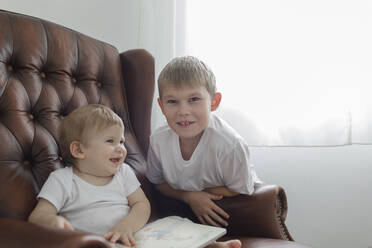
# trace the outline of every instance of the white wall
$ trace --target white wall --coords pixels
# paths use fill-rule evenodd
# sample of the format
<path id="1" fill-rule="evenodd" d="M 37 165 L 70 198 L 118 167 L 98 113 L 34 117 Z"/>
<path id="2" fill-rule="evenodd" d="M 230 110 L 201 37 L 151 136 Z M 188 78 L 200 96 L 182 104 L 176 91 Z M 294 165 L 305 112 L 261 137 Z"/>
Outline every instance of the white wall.
<path id="1" fill-rule="evenodd" d="M 372 146 L 346 146 L 342 147 L 310 148 L 251 148 L 251 155 L 258 172 L 264 181 L 283 186 L 286 191 L 288 199 L 288 212 L 287 225 L 292 235 L 297 241 L 313 245 L 314 247 L 325 248 L 366 248 L 372 245 L 372 217 L 371 213 L 372 205 Z"/>
<path id="2" fill-rule="evenodd" d="M 278 184 L 284 187 L 287 193 L 289 208 L 287 224 L 290 231 L 296 240 L 319 248 L 366 248 L 372 245 L 372 217 L 371 213 L 372 205 L 372 150 L 372 146 L 349 146 L 345 147 L 321 148 L 250 148 L 253 161 L 261 178 L 268 183 Z M 121 51 L 133 48 L 145 48 L 154 55 L 156 62 L 156 75 L 174 53 L 174 46 L 170 39 L 174 34 L 172 12 L 174 8 L 172 0 L 117 0 L 103 1 L 99 0 L 81 1 L 67 0 L 63 1 L 33 0 L 0 0 L 0 8 L 3 9 L 35 16 L 63 25 L 114 45 Z M 158 118 L 153 121 L 155 127 L 161 120 Z M 155 104 L 154 115 L 160 112 Z"/>

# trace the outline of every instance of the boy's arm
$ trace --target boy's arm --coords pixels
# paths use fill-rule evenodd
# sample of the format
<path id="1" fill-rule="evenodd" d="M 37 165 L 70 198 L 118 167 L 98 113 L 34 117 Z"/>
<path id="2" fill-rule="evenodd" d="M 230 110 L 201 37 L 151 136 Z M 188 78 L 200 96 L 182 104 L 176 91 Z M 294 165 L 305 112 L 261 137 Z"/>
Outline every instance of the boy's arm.
<path id="1" fill-rule="evenodd" d="M 120 240 L 124 245 L 129 246 L 136 245 L 133 235 L 136 232 L 145 225 L 149 218 L 151 209 L 150 208 L 150 204 L 147 198 L 140 187 L 138 189 L 128 196 L 129 205 L 131 209 L 128 215 L 126 216 L 107 233 L 103 237 L 114 243 Z"/>
<path id="2" fill-rule="evenodd" d="M 177 199 L 182 201 L 188 204 L 201 223 L 205 224 L 209 224 L 215 226 L 221 226 L 220 224 L 227 227 L 228 223 L 222 218 L 228 219 L 229 215 L 223 210 L 214 203 L 213 200 L 219 200 L 223 198 L 223 196 L 210 193 L 202 191 L 186 191 L 173 189 L 168 183 L 156 184 L 156 188 L 163 194 L 169 197 Z"/>
<path id="3" fill-rule="evenodd" d="M 49 202 L 49 201 L 42 198 L 40 198 L 35 208 L 30 215 L 28 219 L 29 222 L 46 225 L 48 226 L 55 227 L 68 230 L 74 230 L 72 226 L 64 217 L 60 216 L 57 215 L 57 211 L 54 205 Z"/>
<path id="4" fill-rule="evenodd" d="M 232 191 L 228 188 L 225 186 L 221 186 L 217 187 L 213 187 L 204 189 L 204 191 L 210 193 L 210 194 L 221 195 L 225 197 L 230 197 L 238 195 L 239 193 Z"/>

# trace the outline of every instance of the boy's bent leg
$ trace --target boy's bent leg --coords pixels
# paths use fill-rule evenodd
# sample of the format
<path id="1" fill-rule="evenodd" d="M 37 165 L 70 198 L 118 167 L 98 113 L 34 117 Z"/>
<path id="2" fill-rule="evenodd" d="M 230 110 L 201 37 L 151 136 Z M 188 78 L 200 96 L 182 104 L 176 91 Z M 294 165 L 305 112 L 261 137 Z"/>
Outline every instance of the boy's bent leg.
<path id="1" fill-rule="evenodd" d="M 206 248 L 241 248 L 241 244 L 240 240 L 236 239 L 232 240 L 230 240 L 222 242 L 215 242 L 207 246 Z"/>

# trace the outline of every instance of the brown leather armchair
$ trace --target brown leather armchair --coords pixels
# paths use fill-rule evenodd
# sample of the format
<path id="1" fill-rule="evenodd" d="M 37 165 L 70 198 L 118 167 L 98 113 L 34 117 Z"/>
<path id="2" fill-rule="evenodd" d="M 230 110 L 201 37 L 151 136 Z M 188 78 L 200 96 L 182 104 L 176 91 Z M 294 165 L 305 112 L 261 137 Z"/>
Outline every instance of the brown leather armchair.
<path id="1" fill-rule="evenodd" d="M 29 223 L 26 220 L 36 203 L 36 196 L 51 171 L 64 166 L 58 146 L 57 127 L 63 117 L 79 106 L 94 103 L 99 103 L 110 107 L 123 119 L 126 129 L 125 135 L 128 154 L 126 162 L 134 168 L 152 205 L 151 219 L 174 214 L 195 218 L 186 204 L 165 197 L 159 194 L 143 175 L 147 164 L 145 159 L 150 132 L 150 122 L 152 102 L 154 90 L 154 58 L 144 50 L 132 50 L 119 54 L 115 47 L 53 23 L 33 17 L 0 10 L 0 199 L 0 247 L 53 247 L 91 248 L 110 247 L 102 237 L 86 233 L 65 231 Z M 286 198 L 283 188 L 273 185 L 264 185 L 257 188 L 252 196 L 239 196 L 216 202 L 231 215 L 228 231 L 229 238 L 236 237 L 242 240 L 244 247 L 307 247 L 294 242 L 284 223 L 287 211 Z"/>

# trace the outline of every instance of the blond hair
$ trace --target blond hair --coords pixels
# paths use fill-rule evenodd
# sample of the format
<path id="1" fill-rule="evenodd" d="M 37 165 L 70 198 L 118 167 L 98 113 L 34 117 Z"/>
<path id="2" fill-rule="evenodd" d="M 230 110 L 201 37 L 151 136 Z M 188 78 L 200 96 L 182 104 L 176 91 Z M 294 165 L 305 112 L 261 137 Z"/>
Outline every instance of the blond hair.
<path id="1" fill-rule="evenodd" d="M 72 155 L 70 151 L 70 145 L 73 141 L 77 141 L 85 145 L 87 144 L 89 136 L 92 131 L 98 132 L 108 127 L 115 125 L 124 126 L 122 121 L 120 117 L 109 108 L 105 106 L 97 104 L 89 104 L 76 109 L 73 111 L 63 119 L 59 128 L 59 144 L 61 152 L 62 157 L 67 166 L 71 166 L 75 164 L 76 160 Z"/>
<path id="2" fill-rule="evenodd" d="M 171 60 L 163 69 L 160 74 L 158 78 L 158 87 L 160 99 L 162 96 L 162 92 L 165 87 L 170 85 L 179 88 L 185 86 L 204 86 L 212 98 L 216 92 L 216 81 L 215 76 L 211 69 L 203 62 L 197 58 L 192 56 L 185 56 L 183 57 L 177 57 Z"/>

